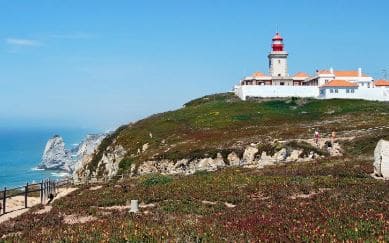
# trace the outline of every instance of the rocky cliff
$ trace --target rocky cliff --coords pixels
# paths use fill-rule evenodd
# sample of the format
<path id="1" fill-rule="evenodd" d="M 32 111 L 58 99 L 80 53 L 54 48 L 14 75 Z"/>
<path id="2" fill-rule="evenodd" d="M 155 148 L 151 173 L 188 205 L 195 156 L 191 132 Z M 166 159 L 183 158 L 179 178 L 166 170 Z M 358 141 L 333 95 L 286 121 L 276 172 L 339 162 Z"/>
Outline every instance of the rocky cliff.
<path id="1" fill-rule="evenodd" d="M 215 170 L 219 168 L 230 166 L 238 166 L 260 168 L 267 165 L 281 163 L 311 160 L 327 156 L 342 156 L 343 152 L 338 142 L 331 140 L 331 134 L 335 131 L 344 137 L 336 137 L 336 140 L 351 139 L 355 130 L 381 126 L 387 123 L 386 113 L 388 108 L 387 104 L 375 102 L 355 100 L 322 100 L 289 98 L 283 99 L 241 101 L 231 94 L 218 94 L 200 98 L 187 103 L 180 109 L 154 115 L 129 125 L 122 126 L 103 140 L 96 151 L 82 162 L 75 173 L 75 179 L 81 179 L 95 177 L 105 178 L 113 176 L 118 173 L 129 173 L 134 176 L 152 173 L 177 174 L 191 174 L 197 171 L 206 170 Z M 321 138 L 318 144 L 314 143 L 312 138 L 315 130 L 320 131 Z"/>
<path id="2" fill-rule="evenodd" d="M 54 135 L 53 137 L 49 139 L 45 147 L 42 158 L 39 168 L 53 170 L 61 170 L 71 172 L 74 165 L 74 161 L 72 159 L 70 150 L 65 149 L 65 145 L 64 141 L 62 137 L 58 135 Z"/>
<path id="3" fill-rule="evenodd" d="M 72 173 L 82 166 L 84 162 L 89 160 L 91 156 L 95 151 L 97 147 L 106 136 L 106 134 L 88 134 L 84 140 L 76 147 L 71 150 L 65 148 L 65 144 L 63 139 L 60 135 L 55 135 L 49 139 L 45 147 L 42 158 L 39 168 L 53 170 L 60 170 Z"/>

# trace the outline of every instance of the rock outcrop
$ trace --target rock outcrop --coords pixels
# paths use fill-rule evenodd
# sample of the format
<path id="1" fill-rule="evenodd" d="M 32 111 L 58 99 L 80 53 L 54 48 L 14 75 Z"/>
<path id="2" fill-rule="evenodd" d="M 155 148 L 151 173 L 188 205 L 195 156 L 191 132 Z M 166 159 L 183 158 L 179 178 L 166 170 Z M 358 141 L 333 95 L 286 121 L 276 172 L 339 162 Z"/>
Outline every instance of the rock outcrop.
<path id="1" fill-rule="evenodd" d="M 85 156 L 89 156 L 93 154 L 98 146 L 106 136 L 108 134 L 88 134 L 82 141 L 73 151 L 77 161 L 81 161 Z"/>
<path id="2" fill-rule="evenodd" d="M 93 154 L 87 155 L 82 157 L 81 161 L 77 164 L 76 168 L 73 174 L 73 178 L 76 182 L 85 180 L 86 178 L 97 177 L 111 178 L 116 175 L 119 169 L 119 164 L 121 160 L 125 157 L 126 153 L 125 149 L 120 145 L 116 145 L 118 146 L 112 145 L 114 146 L 108 146 L 100 159 L 97 164 L 94 171 L 91 171 L 89 166 L 93 158 Z"/>
<path id="3" fill-rule="evenodd" d="M 276 141 L 269 143 L 264 146 L 260 143 L 252 143 L 243 147 L 239 146 L 234 149 L 229 149 L 229 153 L 223 152 L 217 153 L 210 157 L 206 155 L 202 158 L 184 158 L 176 160 L 162 159 L 150 159 L 142 162 L 137 165 L 131 163 L 130 170 L 131 176 L 140 176 L 153 173 L 157 173 L 175 175 L 175 174 L 188 175 L 200 171 L 214 171 L 220 168 L 235 166 L 241 166 L 247 168 L 256 168 L 260 169 L 266 166 L 280 163 L 299 162 L 313 160 L 325 156 L 323 155 L 331 156 L 331 154 L 325 150 L 311 145 L 305 141 L 299 140 L 289 140 L 287 141 Z M 95 157 L 91 167 L 92 155 L 86 160 L 80 163 L 73 176 L 76 181 L 81 181 L 88 178 L 111 178 L 116 175 L 119 170 L 120 161 L 131 156 L 135 157 L 149 149 L 147 144 L 142 145 L 141 150 L 136 154 L 131 154 L 126 151 L 124 147 L 117 143 L 116 139 L 113 139 L 110 145 L 99 152 L 100 156 L 96 161 Z M 262 151 L 266 149 L 270 151 Z"/>
<path id="4" fill-rule="evenodd" d="M 79 171 L 83 169 L 91 160 L 93 156 L 93 154 L 101 143 L 102 141 L 107 135 L 106 133 L 102 134 L 88 134 L 84 140 L 80 143 L 78 147 L 73 150 L 76 161 L 73 172 L 73 176 L 77 175 L 77 171 Z"/>
<path id="5" fill-rule="evenodd" d="M 55 135 L 51 138 L 48 141 L 45 148 L 40 165 L 38 167 L 42 169 L 54 170 L 58 170 L 65 171 L 69 173 L 72 173 L 79 168 L 83 166 L 90 161 L 94 152 L 103 139 L 105 138 L 107 134 L 88 134 L 84 140 L 76 147 L 71 150 L 66 149 L 64 141 L 62 137 L 58 135 Z"/>
<path id="6" fill-rule="evenodd" d="M 248 168 L 262 168 L 268 165 L 273 165 L 279 163 L 283 163 L 304 161 L 308 161 L 321 156 L 313 152 L 304 157 L 303 154 L 303 150 L 299 149 L 294 149 L 289 152 L 286 148 L 282 148 L 273 155 L 268 155 L 264 150 L 259 157 L 258 152 L 258 144 L 249 144 L 244 150 L 242 157 L 240 159 L 235 151 L 230 153 L 224 159 L 220 153 L 217 154 L 216 158 L 210 158 L 212 157 L 191 160 L 187 159 L 182 159 L 177 161 L 167 160 L 154 160 L 146 161 L 140 164 L 137 171 L 132 170 L 133 175 L 144 175 L 152 173 L 171 174 L 180 174 L 187 175 L 192 174 L 198 171 L 214 171 L 220 168 L 235 166 L 240 166 Z"/>
<path id="7" fill-rule="evenodd" d="M 69 150 L 65 149 L 65 145 L 64 141 L 62 137 L 58 135 L 54 135 L 53 137 L 49 139 L 45 147 L 42 158 L 39 168 L 43 169 L 56 170 L 61 170 L 71 172 L 74 165 L 74 162 L 71 157 L 71 153 Z"/>
<path id="8" fill-rule="evenodd" d="M 389 141 L 386 141 L 381 139 L 377 144 L 375 149 L 374 152 L 374 174 L 377 176 L 387 178 L 389 179 Z"/>

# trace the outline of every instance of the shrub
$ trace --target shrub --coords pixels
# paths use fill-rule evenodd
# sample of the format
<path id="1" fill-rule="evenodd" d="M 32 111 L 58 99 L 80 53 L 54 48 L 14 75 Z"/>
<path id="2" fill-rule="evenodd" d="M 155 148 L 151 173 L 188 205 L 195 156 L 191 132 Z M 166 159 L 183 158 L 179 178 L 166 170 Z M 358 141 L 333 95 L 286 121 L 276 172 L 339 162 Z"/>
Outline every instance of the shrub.
<path id="1" fill-rule="evenodd" d="M 122 174 L 128 171 L 133 163 L 134 163 L 133 159 L 129 158 L 123 158 L 119 163 L 119 169 L 118 174 Z"/>
<path id="2" fill-rule="evenodd" d="M 142 179 L 142 185 L 147 186 L 151 186 L 167 184 L 171 182 L 172 180 L 173 179 L 169 176 L 162 175 L 158 174 L 153 174 L 155 175 L 149 175 Z"/>

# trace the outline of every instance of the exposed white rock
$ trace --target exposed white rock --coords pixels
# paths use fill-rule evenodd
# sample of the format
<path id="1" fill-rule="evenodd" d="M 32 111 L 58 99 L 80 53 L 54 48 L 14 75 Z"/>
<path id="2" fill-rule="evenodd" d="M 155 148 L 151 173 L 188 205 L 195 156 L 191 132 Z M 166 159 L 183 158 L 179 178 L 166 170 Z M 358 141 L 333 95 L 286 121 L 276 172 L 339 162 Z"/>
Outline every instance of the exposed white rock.
<path id="1" fill-rule="evenodd" d="M 248 164 L 252 164 L 254 161 L 256 153 L 258 153 L 258 148 L 254 145 L 256 144 L 251 144 L 250 146 L 246 147 L 246 148 L 243 154 L 242 163 L 243 165 Z"/>
<path id="2" fill-rule="evenodd" d="M 388 178 L 389 178 L 389 141 L 386 141 L 382 139 L 377 143 L 375 150 L 374 151 L 374 174 L 381 177 Z"/>
<path id="3" fill-rule="evenodd" d="M 142 152 L 144 152 L 149 148 L 149 144 L 147 143 L 145 144 L 143 144 L 142 148 Z"/>
<path id="4" fill-rule="evenodd" d="M 217 154 L 216 158 L 207 157 L 190 160 L 186 158 L 177 161 L 164 159 L 160 160 L 150 160 L 140 163 L 137 170 L 135 164 L 131 165 L 130 170 L 132 176 L 145 175 L 155 173 L 175 175 L 177 174 L 188 175 L 195 173 L 197 171 L 214 171 L 220 168 L 231 166 L 241 166 L 251 168 L 263 168 L 264 166 L 271 165 L 278 163 L 283 163 L 297 161 L 309 161 L 320 156 L 312 151 L 311 151 L 308 156 L 302 157 L 303 149 L 298 149 L 290 150 L 285 147 L 283 149 L 282 145 L 288 141 L 276 143 L 281 147 L 274 155 L 268 155 L 264 151 L 259 158 L 258 155 L 258 144 L 253 143 L 247 146 L 243 152 L 242 158 L 239 157 L 236 152 L 231 152 L 227 157 L 227 164 L 220 153 Z M 114 143 L 106 149 L 102 158 L 99 162 L 97 167 L 97 171 L 90 172 L 85 170 L 81 170 L 83 176 L 96 175 L 103 176 L 106 178 L 110 178 L 116 174 L 118 170 L 118 166 L 121 160 L 127 155 L 127 151 L 121 146 Z M 144 144 L 141 149 L 143 150 L 147 150 L 148 144 Z M 86 168 L 85 164 L 83 167 Z"/>
<path id="5" fill-rule="evenodd" d="M 232 166 L 239 166 L 240 164 L 240 159 L 236 153 L 234 152 L 230 152 L 232 153 L 228 154 L 227 159 L 231 167 Z"/>
<path id="6" fill-rule="evenodd" d="M 45 147 L 42 158 L 39 168 L 53 170 L 61 170 L 71 172 L 74 165 L 74 162 L 71 157 L 71 153 L 69 150 L 65 149 L 65 145 L 64 141 L 62 137 L 58 135 L 54 135 L 53 137 L 49 139 Z"/>
<path id="7" fill-rule="evenodd" d="M 75 155 L 78 161 L 82 160 L 84 156 L 88 156 L 93 154 L 102 141 L 107 135 L 108 134 L 88 134 L 86 137 L 74 151 L 75 151 Z"/>
<path id="8" fill-rule="evenodd" d="M 109 147 L 107 152 L 103 154 L 102 158 L 99 162 L 97 166 L 98 169 L 104 167 L 104 171 L 102 171 L 102 175 L 103 173 L 106 178 L 111 178 L 116 175 L 119 168 L 119 164 L 126 154 L 126 150 L 120 145 L 118 145 L 113 148 Z"/>
<path id="9" fill-rule="evenodd" d="M 275 164 L 273 163 L 277 161 L 271 156 L 268 156 L 266 152 L 264 150 L 261 155 L 259 163 L 262 166 Z"/>
<path id="10" fill-rule="evenodd" d="M 286 160 L 287 156 L 287 150 L 284 148 L 281 149 L 281 150 L 275 153 L 273 157 L 275 158 L 277 162 L 284 162 Z"/>

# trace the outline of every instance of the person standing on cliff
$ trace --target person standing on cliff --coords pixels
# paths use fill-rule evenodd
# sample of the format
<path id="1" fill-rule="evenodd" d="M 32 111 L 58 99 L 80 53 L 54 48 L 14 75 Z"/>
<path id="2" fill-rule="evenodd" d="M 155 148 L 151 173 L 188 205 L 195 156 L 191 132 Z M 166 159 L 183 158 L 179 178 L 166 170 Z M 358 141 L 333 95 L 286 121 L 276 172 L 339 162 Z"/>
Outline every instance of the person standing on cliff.
<path id="1" fill-rule="evenodd" d="M 316 130 L 315 129 L 314 138 L 315 143 L 319 148 L 319 145 L 320 133 Z"/>

